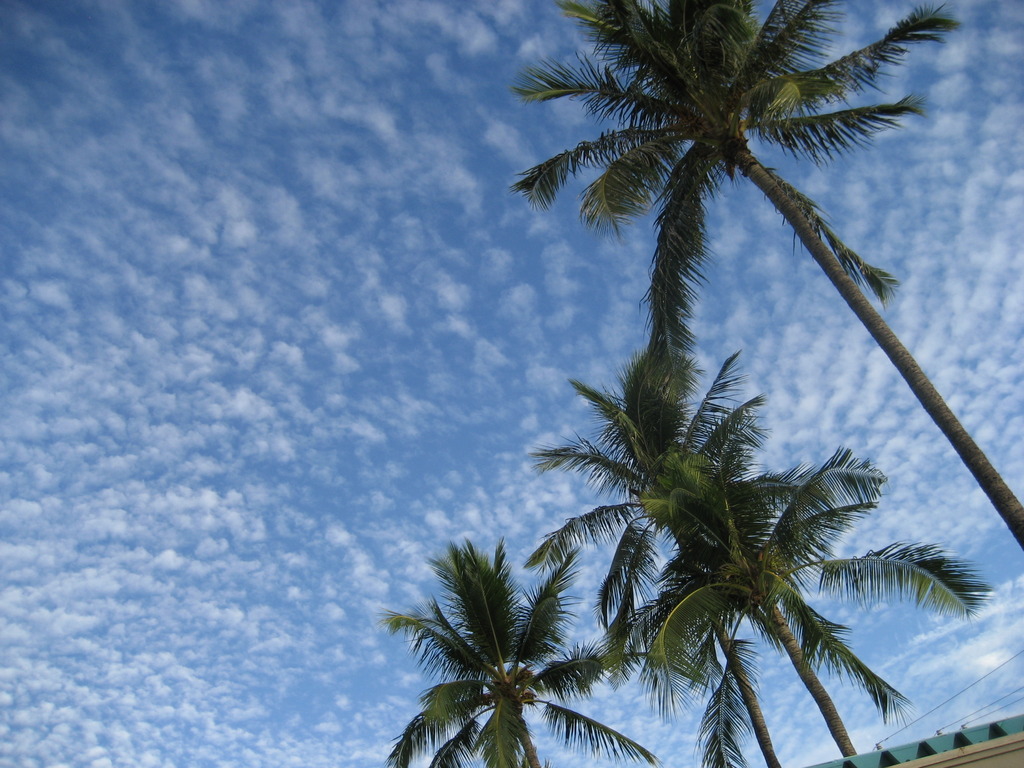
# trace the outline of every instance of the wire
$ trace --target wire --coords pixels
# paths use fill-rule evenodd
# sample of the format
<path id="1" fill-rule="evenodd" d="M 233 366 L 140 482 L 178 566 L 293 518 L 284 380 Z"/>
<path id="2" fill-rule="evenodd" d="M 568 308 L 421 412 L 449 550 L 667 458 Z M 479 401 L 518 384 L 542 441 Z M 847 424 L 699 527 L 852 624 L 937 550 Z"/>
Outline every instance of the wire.
<path id="1" fill-rule="evenodd" d="M 1023 654 L 1024 654 L 1024 648 L 1013 656 L 970 684 L 935 707 L 878 742 L 875 748 L 880 750 L 883 744 L 929 715 L 935 712 L 985 679 Z"/>
<path id="2" fill-rule="evenodd" d="M 1024 690 L 1024 686 L 1021 687 L 1002 696 L 961 718 L 958 718 L 951 722 L 938 728 L 936 733 L 941 733 L 958 723 L 962 723 L 961 728 L 965 727 L 973 722 L 971 718 L 975 715 L 986 710 L 990 710 L 992 706 L 1009 697 Z M 1005 708 L 1005 705 L 992 710 L 993 713 Z M 974 721 L 982 719 L 981 716 Z"/>

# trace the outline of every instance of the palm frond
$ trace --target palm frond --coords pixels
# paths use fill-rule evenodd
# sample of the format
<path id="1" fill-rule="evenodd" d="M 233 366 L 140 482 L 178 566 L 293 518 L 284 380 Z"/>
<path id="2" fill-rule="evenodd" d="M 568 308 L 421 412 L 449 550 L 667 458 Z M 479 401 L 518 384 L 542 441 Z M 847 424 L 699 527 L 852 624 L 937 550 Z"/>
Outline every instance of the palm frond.
<path id="1" fill-rule="evenodd" d="M 674 135 L 662 136 L 631 147 L 606 164 L 598 177 L 586 187 L 581 197 L 580 209 L 581 219 L 585 225 L 600 232 L 618 232 L 625 223 L 646 214 L 664 186 L 674 164 L 680 138 Z"/>
<path id="2" fill-rule="evenodd" d="M 701 450 L 709 434 L 714 430 L 721 418 L 734 410 L 735 396 L 745 383 L 745 376 L 738 372 L 736 363 L 741 353 L 737 351 L 727 358 L 714 378 L 712 383 L 694 411 L 685 431 L 680 438 L 680 446 L 684 451 L 697 452 Z"/>
<path id="3" fill-rule="evenodd" d="M 748 131 L 755 132 L 763 124 L 785 124 L 799 116 L 810 114 L 815 107 L 831 100 L 837 91 L 835 83 L 819 73 L 787 73 L 768 78 L 759 82 L 744 92 L 741 103 Z"/>
<path id="4" fill-rule="evenodd" d="M 752 453 L 763 445 L 767 433 L 760 425 L 758 420 L 759 410 L 767 400 L 764 396 L 759 395 L 728 411 L 716 420 L 711 420 L 694 434 L 695 448 L 721 470 L 729 465 L 740 471 L 738 477 L 750 469 Z"/>
<path id="5" fill-rule="evenodd" d="M 873 671 L 852 651 L 847 643 L 848 627 L 827 620 L 815 611 L 794 591 L 779 593 L 781 609 L 775 620 L 788 622 L 799 640 L 806 661 L 813 670 L 822 667 L 851 681 L 866 692 L 885 721 L 903 717 L 910 707 L 910 701 L 891 685 Z"/>
<path id="6" fill-rule="evenodd" d="M 419 657 L 421 666 L 428 671 L 457 678 L 477 677 L 483 675 L 488 667 L 488 663 L 459 633 L 448 621 L 439 605 L 432 600 L 412 614 L 402 614 L 394 612 L 385 613 L 381 621 L 383 628 L 391 634 L 402 633 L 411 639 L 411 651 Z"/>
<path id="7" fill-rule="evenodd" d="M 651 765 L 658 765 L 658 760 L 653 754 L 636 742 L 613 729 L 579 713 L 546 701 L 542 713 L 549 726 L 567 743 L 573 746 L 586 748 L 597 754 L 606 754 L 616 759 L 628 759 L 634 761 L 644 761 Z"/>
<path id="8" fill-rule="evenodd" d="M 663 710 L 674 706 L 672 699 L 681 691 L 705 687 L 708 681 L 701 676 L 708 670 L 702 660 L 691 656 L 692 650 L 705 644 L 715 625 L 725 625 L 735 609 L 724 596 L 719 585 L 708 584 L 680 596 L 666 595 L 659 600 L 663 605 L 659 611 L 660 624 L 647 649 L 643 675 L 652 693 L 660 695 L 659 703 Z"/>
<path id="9" fill-rule="evenodd" d="M 430 687 L 421 694 L 420 701 L 423 715 L 429 719 L 441 723 L 461 722 L 485 708 L 484 702 L 485 682 L 479 679 L 466 679 L 464 680 L 451 680 Z"/>
<path id="10" fill-rule="evenodd" d="M 742 71 L 736 81 L 743 87 L 750 87 L 752 80 L 767 74 L 772 76 L 808 70 L 817 65 L 827 53 L 828 44 L 835 34 L 835 25 L 842 16 L 835 8 L 838 0 L 776 0 L 759 31 L 755 42 L 751 45 Z"/>
<path id="11" fill-rule="evenodd" d="M 629 523 L 639 515 L 639 505 L 632 503 L 615 505 L 598 507 L 585 514 L 568 519 L 561 528 L 547 535 L 540 546 L 529 556 L 526 565 L 531 568 L 558 563 L 571 551 L 584 545 L 613 541 Z"/>
<path id="12" fill-rule="evenodd" d="M 438 749 L 430 763 L 429 768 L 469 768 L 472 759 L 476 751 L 480 730 L 479 720 L 474 718 L 467 721 L 460 730 Z"/>
<path id="13" fill-rule="evenodd" d="M 631 521 L 623 531 L 606 574 L 601 583 L 598 593 L 598 612 L 605 629 L 614 632 L 622 625 L 646 596 L 657 575 L 656 548 L 656 534 L 651 525 Z"/>
<path id="14" fill-rule="evenodd" d="M 942 7 L 920 6 L 890 29 L 882 39 L 848 54 L 825 66 L 822 70 L 828 77 L 844 84 L 848 91 L 857 92 L 869 87 L 875 87 L 884 66 L 897 64 L 907 52 L 907 45 L 924 42 L 941 42 L 946 34 L 960 25 L 950 16 L 942 12 Z"/>
<path id="15" fill-rule="evenodd" d="M 431 561 L 432 568 L 444 590 L 446 599 L 445 612 L 458 634 L 483 653 L 491 664 L 501 668 L 513 652 L 515 640 L 516 607 L 518 603 L 517 590 L 502 541 L 497 544 L 492 560 L 467 541 L 462 545 L 450 544 L 444 555 Z"/>
<path id="16" fill-rule="evenodd" d="M 604 675 L 605 670 L 600 649 L 595 645 L 581 645 L 573 648 L 566 657 L 550 663 L 537 673 L 534 678 L 534 686 L 538 692 L 551 694 L 562 700 L 588 694 Z"/>
<path id="17" fill-rule="evenodd" d="M 828 591 L 857 599 L 863 603 L 893 597 L 913 599 L 917 605 L 933 610 L 943 615 L 969 616 L 977 612 L 992 589 L 979 578 L 976 570 L 964 561 L 951 557 L 936 545 L 895 543 L 860 557 L 831 560 L 821 565 L 821 588 Z"/>
<path id="18" fill-rule="evenodd" d="M 435 744 L 444 739 L 449 728 L 449 723 L 432 718 L 420 713 L 413 718 L 407 725 L 400 736 L 396 739 L 393 747 L 386 760 L 386 764 L 392 768 L 407 768 L 421 754 L 430 750 Z"/>
<path id="19" fill-rule="evenodd" d="M 884 306 L 894 296 L 898 281 L 890 274 L 865 262 L 860 256 L 839 239 L 828 225 L 817 204 L 794 187 L 772 170 L 767 169 L 774 180 L 799 207 L 817 235 L 823 239 L 839 260 L 845 272 L 858 284 L 869 289 Z"/>
<path id="20" fill-rule="evenodd" d="M 739 676 L 744 674 L 752 686 L 754 681 L 753 650 L 749 641 L 737 640 L 728 640 L 730 647 L 726 652 L 726 663 L 717 684 L 711 692 L 699 726 L 698 739 L 702 747 L 703 760 L 701 764 L 709 768 L 743 768 L 746 764 L 742 751 L 744 741 L 752 732 L 749 713 L 743 697 Z"/>
<path id="21" fill-rule="evenodd" d="M 600 121 L 612 121 L 635 128 L 654 130 L 662 128 L 679 112 L 670 105 L 655 98 L 650 93 L 622 84 L 613 68 L 601 68 L 583 56 L 577 56 L 577 66 L 572 66 L 549 60 L 523 70 L 513 83 L 512 91 L 525 102 L 540 102 L 560 98 L 580 99 L 586 111 Z"/>
<path id="22" fill-rule="evenodd" d="M 566 641 L 565 628 L 569 615 L 562 597 L 575 577 L 576 553 L 571 551 L 566 553 L 546 577 L 528 596 L 516 629 L 518 641 L 514 659 L 519 662 L 544 660 L 553 656 Z"/>
<path id="23" fill-rule="evenodd" d="M 600 493 L 617 492 L 623 495 L 627 495 L 630 489 L 642 485 L 642 477 L 635 467 L 615 456 L 611 456 L 591 441 L 577 436 L 576 440 L 565 446 L 543 447 L 531 453 L 532 457 L 536 459 L 534 466 L 540 473 L 557 469 L 575 472 L 585 473 L 588 484 Z"/>
<path id="24" fill-rule="evenodd" d="M 798 467 L 786 473 L 766 476 L 766 485 L 775 486 L 775 493 L 783 505 L 777 519 L 770 543 L 792 563 L 815 561 L 830 556 L 834 545 L 858 521 L 874 509 L 887 478 L 868 461 L 854 457 L 850 450 L 841 448 L 819 467 Z"/>
<path id="25" fill-rule="evenodd" d="M 525 744 L 530 737 L 526 724 L 521 714 L 508 699 L 500 698 L 495 703 L 489 718 L 479 730 L 476 741 L 476 747 L 488 768 L 519 768 L 523 757 Z"/>
<path id="26" fill-rule="evenodd" d="M 924 101 L 918 96 L 907 96 L 897 102 L 857 107 L 832 112 L 799 115 L 785 114 L 777 119 L 770 118 L 752 123 L 750 132 L 798 157 L 804 157 L 819 165 L 823 164 L 848 151 L 865 146 L 874 135 L 880 131 L 901 126 L 901 118 L 911 115 L 924 115 Z"/>
<path id="27" fill-rule="evenodd" d="M 667 178 L 657 219 L 657 242 L 651 268 L 651 283 L 646 298 L 650 313 L 650 348 L 655 351 L 687 354 L 694 345 L 688 326 L 698 295 L 698 290 L 704 281 L 703 266 L 710 256 L 706 241 L 706 203 L 719 188 L 724 172 L 717 150 L 704 144 L 693 144 L 675 165 Z"/>

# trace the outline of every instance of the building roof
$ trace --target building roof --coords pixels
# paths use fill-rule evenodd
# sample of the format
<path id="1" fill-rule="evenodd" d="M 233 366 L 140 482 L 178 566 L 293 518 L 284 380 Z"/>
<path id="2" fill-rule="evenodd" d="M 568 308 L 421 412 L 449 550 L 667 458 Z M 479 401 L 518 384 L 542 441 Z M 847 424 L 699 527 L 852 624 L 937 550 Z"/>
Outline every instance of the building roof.
<path id="1" fill-rule="evenodd" d="M 887 768 L 919 759 L 1013 735 L 1024 733 L 1024 714 L 991 723 L 970 728 L 965 728 L 955 732 L 940 734 L 927 739 L 876 751 L 838 759 L 817 765 L 809 768 Z"/>

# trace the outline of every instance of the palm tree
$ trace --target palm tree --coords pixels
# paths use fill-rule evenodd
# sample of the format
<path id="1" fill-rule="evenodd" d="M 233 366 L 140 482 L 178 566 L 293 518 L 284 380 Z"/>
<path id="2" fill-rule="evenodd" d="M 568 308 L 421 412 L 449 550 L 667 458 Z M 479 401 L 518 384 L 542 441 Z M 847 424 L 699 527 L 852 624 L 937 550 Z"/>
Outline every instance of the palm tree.
<path id="1" fill-rule="evenodd" d="M 528 710 L 540 708 L 546 721 L 567 744 L 655 765 L 657 759 L 645 748 L 605 725 L 555 702 L 588 693 L 604 674 L 601 658 L 595 646 L 581 646 L 565 651 L 565 629 L 569 619 L 564 592 L 572 582 L 574 558 L 571 554 L 535 589 L 527 593 L 516 583 L 502 543 L 498 543 L 492 559 L 468 542 L 461 546 L 451 544 L 443 557 L 433 560 L 431 565 L 443 589 L 442 602 L 431 599 L 410 613 L 387 613 L 381 623 L 389 632 L 406 634 L 423 667 L 443 680 L 425 691 L 419 699 L 423 709 L 409 722 L 386 761 L 393 768 L 407 768 L 420 753 L 434 752 L 430 768 L 460 768 L 479 755 L 489 768 L 542 768 L 525 715 Z"/>
<path id="2" fill-rule="evenodd" d="M 736 369 L 737 352 L 725 362 L 700 400 L 696 402 L 700 372 L 690 358 L 683 356 L 666 357 L 649 348 L 634 355 L 619 376 L 619 393 L 601 391 L 575 380 L 570 383 L 590 407 L 598 428 L 594 441 L 579 436 L 569 445 L 545 447 L 534 453 L 538 470 L 566 469 L 584 473 L 593 487 L 616 496 L 620 501 L 568 520 L 561 529 L 549 534 L 529 559 L 528 566 L 556 563 L 581 544 L 619 540 L 598 594 L 600 616 L 611 637 L 620 636 L 657 579 L 658 533 L 644 514 L 639 500 L 655 486 L 667 463 L 673 456 L 695 454 L 716 443 L 732 429 L 744 430 L 756 441 L 761 435 L 750 414 L 764 402 L 760 396 L 738 405 L 733 400 L 742 380 Z M 721 633 L 715 637 L 728 663 L 720 666 L 713 642 L 704 646 L 700 655 L 690 652 L 688 659 L 692 671 L 687 687 L 712 692 L 701 729 L 707 765 L 733 764 L 739 759 L 741 738 L 752 731 L 770 767 L 780 768 L 755 691 L 755 676 L 748 643 L 731 640 Z M 628 658 L 619 653 L 620 679 L 628 667 Z M 669 690 L 679 693 L 678 676 Z M 672 701 L 662 701 L 670 710 Z"/>
<path id="3" fill-rule="evenodd" d="M 875 507 L 885 477 L 870 464 L 841 449 L 821 466 L 795 468 L 782 473 L 764 473 L 752 467 L 751 443 L 743 436 L 721 442 L 722 453 L 673 458 L 657 488 L 644 497 L 644 511 L 652 525 L 672 538 L 672 552 L 659 577 L 656 596 L 632 615 L 627 642 L 646 651 L 644 675 L 655 689 L 667 690 L 675 674 L 693 675 L 691 650 L 724 633 L 728 645 L 745 622 L 768 644 L 785 652 L 824 718 L 829 731 L 844 757 L 857 754 L 834 704 L 815 671 L 823 667 L 862 686 L 886 719 L 900 711 L 907 701 L 856 657 L 846 643 L 847 628 L 826 619 L 811 607 L 804 596 L 809 588 L 867 603 L 881 598 L 910 597 L 919 605 L 947 615 L 970 616 L 980 605 L 988 590 L 969 566 L 931 545 L 895 543 L 857 557 L 835 557 L 835 545 Z"/>
<path id="4" fill-rule="evenodd" d="M 589 403 L 599 423 L 595 440 L 578 437 L 566 446 L 544 448 L 536 453 L 540 470 L 560 468 L 583 472 L 595 487 L 616 493 L 622 501 L 576 517 L 548 536 L 531 558 L 531 565 L 558 563 L 562 555 L 583 544 L 619 540 L 599 592 L 599 610 L 624 673 L 644 658 L 640 675 L 666 708 L 682 693 L 710 693 L 700 729 L 707 766 L 741 765 L 741 738 L 752 731 L 769 767 L 779 766 L 757 697 L 754 651 L 750 642 L 735 635 L 744 620 L 772 644 L 786 650 L 822 712 L 843 754 L 855 753 L 835 707 L 814 671 L 822 667 L 844 675 L 864 688 L 885 718 L 897 713 L 906 700 L 851 653 L 844 641 L 845 628 L 828 622 L 802 603 L 801 590 L 815 568 L 854 593 L 869 598 L 884 586 L 896 591 L 930 585 L 936 592 L 920 597 L 924 603 L 964 610 L 974 607 L 978 585 L 963 566 L 928 548 L 893 548 L 850 563 L 830 557 L 831 548 L 853 523 L 874 507 L 884 476 L 868 464 L 840 451 L 818 469 L 800 468 L 779 474 L 756 473 L 753 460 L 765 437 L 755 418 L 763 397 L 735 405 L 733 398 L 741 379 L 735 371 L 736 355 L 724 364 L 707 393 L 695 406 L 688 403 L 696 389 L 693 365 L 680 366 L 648 349 L 632 359 L 620 377 L 621 394 L 604 393 L 575 381 L 573 386 Z M 850 576 L 857 568 L 874 568 L 858 580 Z M 778 610 L 769 611 L 764 597 L 769 591 Z M 815 555 L 835 561 L 829 566 L 812 559 Z"/>
<path id="5" fill-rule="evenodd" d="M 705 208 L 725 180 L 737 171 L 756 185 L 788 221 L 807 250 L 888 357 L 975 478 L 1024 549 L 1024 508 L 912 357 L 859 287 L 863 284 L 883 302 L 890 297 L 896 283 L 892 276 L 866 263 L 836 236 L 815 204 L 757 158 L 749 145 L 752 138 L 818 164 L 866 143 L 876 132 L 899 125 L 900 118 L 922 112 L 922 100 L 911 95 L 893 103 L 849 107 L 850 99 L 877 83 L 886 65 L 899 63 L 910 44 L 939 40 L 957 24 L 939 9 L 919 8 L 895 25 L 878 41 L 831 61 L 825 57 L 839 16 L 837 0 L 777 0 L 760 23 L 752 0 L 559 0 L 566 15 L 577 20 L 594 44 L 595 58 L 582 57 L 573 65 L 549 61 L 523 72 L 513 89 L 527 102 L 578 97 L 592 116 L 619 126 L 526 170 L 514 187 L 538 207 L 547 207 L 570 177 L 592 167 L 601 172 L 582 194 L 581 214 L 586 225 L 613 230 L 656 207 L 658 233 L 648 296 L 652 348 L 680 354 L 693 344 L 686 326 L 708 254 L 705 238 Z"/>
<path id="6" fill-rule="evenodd" d="M 731 425 L 744 424 L 752 439 L 759 439 L 759 432 L 748 416 L 765 401 L 759 396 L 737 405 L 734 399 L 743 379 L 737 370 L 737 353 L 726 360 L 703 396 L 695 402 L 701 373 L 690 358 L 666 358 L 648 349 L 635 354 L 620 373 L 618 392 L 601 391 L 574 379 L 569 383 L 588 404 L 597 427 L 594 440 L 578 436 L 567 445 L 543 447 L 532 454 L 540 471 L 559 469 L 585 474 L 590 485 L 600 492 L 613 495 L 617 502 L 572 519 L 545 539 L 529 560 L 528 566 L 557 561 L 583 543 L 619 539 L 612 567 L 601 587 L 602 618 L 609 627 L 634 609 L 640 592 L 656 577 L 655 554 L 657 540 L 653 530 L 645 523 L 640 498 L 654 488 L 672 455 L 699 453 L 715 433 Z"/>

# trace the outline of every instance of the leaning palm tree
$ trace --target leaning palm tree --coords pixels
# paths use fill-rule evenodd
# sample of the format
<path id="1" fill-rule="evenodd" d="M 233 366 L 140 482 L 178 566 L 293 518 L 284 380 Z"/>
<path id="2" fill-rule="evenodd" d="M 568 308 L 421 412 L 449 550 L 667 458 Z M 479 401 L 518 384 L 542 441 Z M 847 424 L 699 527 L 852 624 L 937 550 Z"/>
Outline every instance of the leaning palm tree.
<path id="1" fill-rule="evenodd" d="M 524 591 L 515 581 L 502 542 L 497 545 L 492 559 L 468 542 L 461 546 L 451 544 L 444 556 L 432 561 L 433 570 L 443 589 L 442 601 L 433 598 L 409 613 L 386 613 L 382 623 L 389 632 L 406 634 L 423 667 L 443 679 L 420 695 L 421 710 L 406 726 L 386 761 L 393 768 L 407 768 L 418 755 L 432 752 L 431 768 L 462 768 L 478 755 L 488 768 L 542 768 L 526 717 L 527 711 L 539 709 L 547 723 L 571 746 L 585 746 L 596 752 L 656 764 L 656 759 L 648 750 L 614 730 L 556 702 L 588 693 L 604 674 L 601 657 L 594 645 L 565 649 L 568 614 L 564 593 L 573 579 L 573 555 L 566 558 L 533 591 Z"/>
<path id="2" fill-rule="evenodd" d="M 570 177 L 593 167 L 601 172 L 582 194 L 581 213 L 585 224 L 616 231 L 623 223 L 656 208 L 658 233 L 649 296 L 652 347 L 677 354 L 693 344 L 686 326 L 708 254 L 705 238 L 705 208 L 724 180 L 739 171 L 768 197 L 890 360 L 978 482 L 1024 549 L 1024 508 L 915 361 L 859 287 L 865 286 L 884 303 L 896 285 L 892 276 L 868 264 L 834 234 L 816 205 L 758 159 L 751 148 L 750 139 L 819 164 L 867 142 L 875 133 L 898 125 L 901 118 L 922 112 L 922 101 L 912 95 L 892 103 L 850 107 L 850 100 L 879 81 L 885 67 L 899 62 L 911 44 L 939 40 L 957 24 L 939 9 L 918 8 L 876 42 L 831 61 L 826 57 L 839 15 L 838 0 L 777 0 L 760 22 L 752 0 L 560 0 L 565 14 L 577 20 L 594 44 L 595 55 L 572 64 L 545 62 L 524 72 L 513 89 L 526 101 L 579 98 L 592 116 L 617 126 L 524 172 L 514 187 L 538 207 L 547 207 Z"/>
<path id="3" fill-rule="evenodd" d="M 630 626 L 619 633 L 624 642 L 644 651 L 642 675 L 655 690 L 672 691 L 673 676 L 701 679 L 693 664 L 694 653 L 716 637 L 725 648 L 736 642 L 736 634 L 745 624 L 770 645 L 785 652 L 825 720 L 829 731 L 844 757 L 857 754 L 833 701 L 816 673 L 822 667 L 863 687 L 886 719 L 900 712 L 907 700 L 873 672 L 848 648 L 848 629 L 821 616 L 805 597 L 809 589 L 862 602 L 908 596 L 920 606 L 953 616 L 971 616 L 989 591 L 969 566 L 931 545 L 895 543 L 856 557 L 836 557 L 835 545 L 875 508 L 885 477 L 870 464 L 841 449 L 819 467 L 797 467 L 782 473 L 764 473 L 753 466 L 750 441 L 725 439 L 719 445 L 721 452 L 671 459 L 657 489 L 644 496 L 643 505 L 649 523 L 671 538 L 671 554 L 660 572 L 655 596 L 631 615 Z"/>

